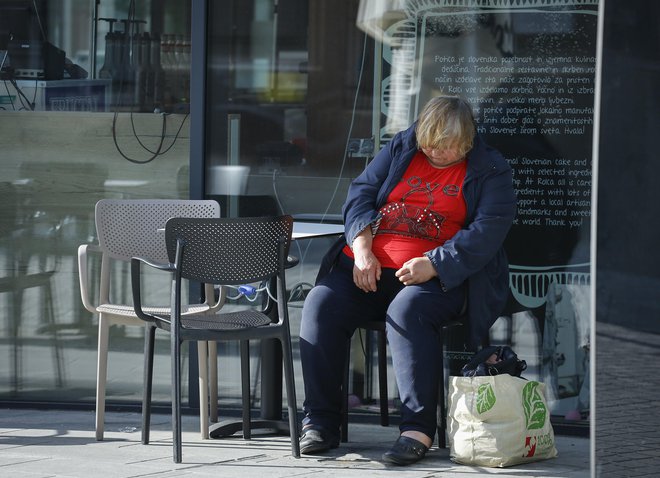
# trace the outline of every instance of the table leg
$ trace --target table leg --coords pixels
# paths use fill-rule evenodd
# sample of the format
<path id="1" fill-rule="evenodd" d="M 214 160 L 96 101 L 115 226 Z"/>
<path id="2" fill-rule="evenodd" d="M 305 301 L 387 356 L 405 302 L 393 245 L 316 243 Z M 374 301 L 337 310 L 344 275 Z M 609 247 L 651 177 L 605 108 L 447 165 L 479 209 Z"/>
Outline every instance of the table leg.
<path id="1" fill-rule="evenodd" d="M 251 420 L 251 429 L 270 430 L 276 434 L 289 434 L 289 422 L 282 419 L 282 350 L 278 339 L 266 339 L 261 341 L 261 388 L 262 392 L 260 418 Z M 209 438 L 220 438 L 230 436 L 243 429 L 242 420 L 238 419 L 228 419 L 212 425 L 209 430 Z"/>
<path id="2" fill-rule="evenodd" d="M 251 429 L 271 430 L 274 434 L 289 434 L 290 430 L 288 421 L 282 419 L 282 367 L 283 361 L 281 344 L 278 339 L 263 339 L 261 343 L 261 403 L 260 418 L 250 422 Z M 209 432 L 210 438 L 220 438 L 230 436 L 243 429 L 242 420 L 224 420 L 216 424 L 211 425 Z M 276 305 L 270 300 L 265 311 L 275 323 L 277 321 L 276 312 Z M 275 282 L 271 281 L 269 286 L 274 296 Z"/>

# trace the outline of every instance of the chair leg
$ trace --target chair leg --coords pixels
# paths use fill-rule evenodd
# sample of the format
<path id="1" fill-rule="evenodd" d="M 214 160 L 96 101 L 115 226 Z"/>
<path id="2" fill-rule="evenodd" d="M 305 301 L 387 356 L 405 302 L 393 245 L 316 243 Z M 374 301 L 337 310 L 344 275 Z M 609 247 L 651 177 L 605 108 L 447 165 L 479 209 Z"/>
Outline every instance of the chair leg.
<path id="1" fill-rule="evenodd" d="M 209 409 L 208 386 L 208 356 L 207 352 L 208 348 L 206 341 L 197 341 L 198 359 L 198 367 L 199 393 L 200 401 L 199 405 L 200 409 L 200 432 L 202 439 L 209 439 L 209 425 L 208 421 Z"/>
<path id="2" fill-rule="evenodd" d="M 54 359 L 57 377 L 56 380 L 56 385 L 59 389 L 64 387 L 65 375 L 64 363 L 61 350 L 61 344 L 59 338 L 59 334 L 54 315 L 55 307 L 50 282 L 44 288 L 46 308 L 45 313 L 47 317 L 48 325 L 52 328 L 54 345 L 53 349 Z"/>
<path id="3" fill-rule="evenodd" d="M 216 423 L 218 422 L 218 369 L 217 346 L 217 342 L 211 340 L 208 344 L 209 368 L 209 391 L 210 413 L 209 418 L 211 422 Z"/>
<path id="4" fill-rule="evenodd" d="M 8 315 L 10 322 L 10 342 L 12 343 L 11 366 L 12 373 L 11 377 L 11 391 L 16 394 L 21 386 L 22 368 L 22 339 L 20 335 L 20 326 L 22 318 L 19 314 L 22 309 L 22 302 L 23 292 L 18 288 L 11 293 L 10 308 Z"/>
<path id="5" fill-rule="evenodd" d="M 441 338 L 440 357 L 440 366 L 439 375 L 438 392 L 437 421 L 438 447 L 441 448 L 446 448 L 446 401 L 444 369 L 444 347 L 443 338 Z"/>
<path id="6" fill-rule="evenodd" d="M 341 414 L 340 437 L 341 442 L 346 443 L 348 440 L 348 429 L 347 431 L 348 423 L 348 388 L 350 377 L 350 363 L 351 341 L 349 337 L 347 344 L 347 349 L 344 368 L 344 376 L 342 386 L 342 405 Z"/>
<path id="7" fill-rule="evenodd" d="M 389 426 L 389 418 L 387 372 L 387 343 L 386 332 L 383 330 L 377 330 L 378 370 L 380 409 L 380 425 L 385 427 Z M 347 349 L 345 361 L 344 377 L 342 387 L 342 403 L 340 439 L 344 443 L 348 441 L 348 388 L 350 377 L 350 362 L 351 340 L 350 338 L 347 344 Z"/>
<path id="8" fill-rule="evenodd" d="M 381 426 L 385 427 L 389 426 L 388 391 L 387 378 L 387 351 L 386 346 L 387 342 L 386 337 L 386 332 L 379 330 L 378 333 L 378 368 L 380 404 L 380 414 Z"/>
<path id="9" fill-rule="evenodd" d="M 288 409 L 289 423 L 289 427 L 293 457 L 300 458 L 299 433 L 300 435 L 297 413 L 297 404 L 295 388 L 295 378 L 293 364 L 293 357 L 290 336 L 288 333 L 281 341 L 283 352 L 283 360 Z"/>
<path id="10" fill-rule="evenodd" d="M 142 407 L 142 443 L 146 445 L 149 444 L 150 436 L 150 427 L 151 405 L 153 378 L 154 348 L 155 342 L 155 335 L 156 327 L 148 323 L 145 328 L 144 355 L 144 368 L 143 372 L 144 376 L 143 381 L 144 385 Z"/>
<path id="11" fill-rule="evenodd" d="M 245 440 L 251 440 L 250 387 L 250 374 L 249 351 L 249 340 L 241 340 L 240 343 L 241 371 L 242 405 L 243 436 Z"/>
<path id="12" fill-rule="evenodd" d="M 173 458 L 175 463 L 182 463 L 182 438 L 181 415 L 181 366 L 180 359 L 181 343 L 172 331 L 171 335 L 172 387 L 172 418 L 173 440 Z"/>
<path id="13" fill-rule="evenodd" d="M 98 328 L 97 365 L 96 390 L 96 441 L 103 441 L 104 429 L 105 394 L 107 375 L 108 341 L 110 321 L 100 313 Z"/>

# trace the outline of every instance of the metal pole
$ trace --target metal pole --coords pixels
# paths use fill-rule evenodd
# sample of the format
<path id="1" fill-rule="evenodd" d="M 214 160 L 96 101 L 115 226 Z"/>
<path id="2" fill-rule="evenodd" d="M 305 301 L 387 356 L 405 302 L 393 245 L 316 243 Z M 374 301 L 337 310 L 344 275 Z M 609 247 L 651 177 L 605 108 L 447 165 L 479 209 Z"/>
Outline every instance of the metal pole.
<path id="1" fill-rule="evenodd" d="M 373 85 L 372 108 L 372 134 L 374 143 L 373 154 L 374 156 L 380 149 L 381 127 L 381 121 L 382 81 L 382 50 L 383 48 L 382 43 L 378 38 L 374 38 L 374 62 Z"/>
<path id="2" fill-rule="evenodd" d="M 92 14 L 91 37 L 90 60 L 91 78 L 96 80 L 97 74 L 96 68 L 97 46 L 98 22 L 98 15 L 100 0 L 92 0 L 92 8 L 93 12 Z"/>

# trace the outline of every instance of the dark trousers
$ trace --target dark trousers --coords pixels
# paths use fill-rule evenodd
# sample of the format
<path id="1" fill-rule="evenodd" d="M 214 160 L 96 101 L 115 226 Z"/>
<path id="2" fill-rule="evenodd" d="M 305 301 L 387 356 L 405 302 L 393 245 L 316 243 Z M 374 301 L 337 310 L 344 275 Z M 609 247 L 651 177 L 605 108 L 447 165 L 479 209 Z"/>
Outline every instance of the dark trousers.
<path id="1" fill-rule="evenodd" d="M 441 346 L 442 325 L 456 317 L 461 311 L 465 298 L 465 285 L 444 293 L 438 280 L 434 279 L 422 284 L 404 287 L 394 275 L 395 269 L 383 269 L 377 292 L 365 293 L 354 284 L 352 275 L 353 261 L 342 253 L 338 265 L 312 289 L 304 303 L 300 335 L 300 347 L 305 393 L 303 425 L 318 425 L 338 434 L 342 399 L 341 388 L 348 342 L 356 329 L 372 320 L 387 320 L 386 330 L 396 379 L 402 404 L 400 431 L 412 430 L 421 431 L 433 439 L 436 429 L 436 412 Z"/>

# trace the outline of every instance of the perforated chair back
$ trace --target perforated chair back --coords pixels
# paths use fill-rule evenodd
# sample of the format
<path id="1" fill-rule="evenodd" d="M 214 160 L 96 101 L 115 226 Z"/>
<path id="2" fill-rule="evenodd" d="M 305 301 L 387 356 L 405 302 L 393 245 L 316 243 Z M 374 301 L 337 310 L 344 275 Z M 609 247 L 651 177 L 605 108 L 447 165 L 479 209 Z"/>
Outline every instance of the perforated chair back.
<path id="1" fill-rule="evenodd" d="M 294 368 L 287 305 L 285 267 L 293 229 L 293 217 L 281 216 L 212 219 L 173 218 L 167 221 L 165 235 L 169 261 L 174 267 L 154 266 L 162 269 L 173 270 L 172 293 L 172 312 L 166 316 L 152 315 L 155 326 L 170 332 L 172 361 L 172 417 L 174 462 L 182 462 L 181 418 L 181 343 L 190 340 L 204 341 L 237 340 L 241 342 L 241 373 L 244 439 L 250 439 L 250 403 L 249 340 L 278 339 L 281 345 L 289 415 L 289 426 L 293 457 L 299 457 L 298 426 L 296 411 Z M 269 300 L 274 287 L 276 307 L 267 306 L 260 310 L 251 309 L 186 317 L 181 313 L 182 279 L 210 284 L 233 285 L 265 281 Z M 138 265 L 145 262 L 138 257 L 132 260 L 134 283 L 134 301 L 139 309 Z M 201 370 L 206 368 L 206 360 L 203 356 L 199 361 Z M 212 402 L 217 406 L 217 398 Z"/>
<path id="2" fill-rule="evenodd" d="M 276 216 L 256 218 L 193 219 L 177 218 L 168 220 L 166 227 L 166 239 L 169 261 L 176 264 L 177 241 L 186 249 L 177 268 L 183 278 L 201 282 L 228 285 L 243 284 L 260 281 L 272 277 L 283 270 L 289 249 L 293 226 L 292 216 Z"/>
<path id="3" fill-rule="evenodd" d="M 168 258 L 165 246 L 165 237 L 164 228 L 168 219 L 176 217 L 201 218 L 215 218 L 220 217 L 220 207 L 216 201 L 208 200 L 175 200 L 157 199 L 135 200 L 120 200 L 104 199 L 97 202 L 95 214 L 97 235 L 100 247 L 112 258 L 127 261 L 136 255 L 157 262 L 167 262 Z"/>
<path id="4" fill-rule="evenodd" d="M 216 201 L 204 200 L 142 199 L 138 200 L 102 199 L 95 206 L 95 220 L 98 244 L 82 244 L 78 250 L 78 267 L 82 303 L 88 311 L 98 315 L 98 330 L 96 410 L 96 440 L 103 440 L 104 429 L 105 397 L 107 373 L 110 326 L 115 325 L 144 327 L 146 323 L 137 316 L 134 306 L 126 295 L 131 286 L 126 268 L 116 262 L 130 261 L 134 257 L 143 257 L 152 262 L 163 263 L 168 261 L 165 243 L 165 224 L 170 217 L 220 217 L 220 206 Z M 151 399 L 155 328 L 149 323 L 145 333 L 145 374 L 143 392 L 144 421 L 142 428 L 142 442 L 149 443 L 148 421 Z M 204 303 L 186 304 L 186 315 L 203 314 L 219 310 L 225 301 L 222 290 L 216 301 L 213 286 L 209 285 L 205 287 Z M 153 313 L 169 313 L 170 302 L 165 294 L 164 298 L 152 296 L 153 302 L 144 308 Z M 88 261 L 88 253 L 101 253 L 100 270 L 95 262 Z M 202 437 L 207 426 L 208 415 L 200 411 Z M 205 377 L 200 383 L 200 389 L 208 386 Z M 217 384 L 217 379 L 211 378 L 211 384 Z M 159 291 L 158 287 L 152 287 L 153 292 Z"/>

